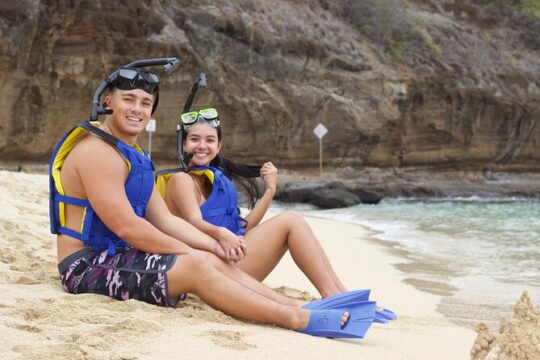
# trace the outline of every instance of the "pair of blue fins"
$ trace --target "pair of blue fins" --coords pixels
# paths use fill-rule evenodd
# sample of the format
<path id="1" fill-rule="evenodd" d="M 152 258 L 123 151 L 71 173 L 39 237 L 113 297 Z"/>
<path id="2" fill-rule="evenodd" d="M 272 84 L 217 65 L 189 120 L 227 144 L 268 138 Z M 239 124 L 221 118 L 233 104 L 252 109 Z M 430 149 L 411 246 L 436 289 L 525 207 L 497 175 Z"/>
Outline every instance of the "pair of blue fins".
<path id="1" fill-rule="evenodd" d="M 312 301 L 302 307 L 311 310 L 308 326 L 296 331 L 315 336 L 333 338 L 363 338 L 373 322 L 381 323 L 385 324 L 389 321 L 397 319 L 396 315 L 392 310 L 381 308 L 377 309 L 375 301 L 369 301 L 370 289 L 361 289 L 347 292 L 335 295 L 319 300 Z M 344 312 L 349 312 L 349 317 L 345 324 L 341 326 L 340 321 Z"/>

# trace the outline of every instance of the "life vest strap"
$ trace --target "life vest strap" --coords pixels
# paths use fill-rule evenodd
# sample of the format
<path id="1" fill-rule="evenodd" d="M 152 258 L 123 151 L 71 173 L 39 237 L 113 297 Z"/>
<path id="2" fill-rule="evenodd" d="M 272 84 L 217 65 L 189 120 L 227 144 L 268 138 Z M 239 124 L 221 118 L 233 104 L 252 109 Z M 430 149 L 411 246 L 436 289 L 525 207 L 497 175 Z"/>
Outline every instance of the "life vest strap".
<path id="1" fill-rule="evenodd" d="M 83 241 L 83 235 L 80 233 L 76 231 L 62 226 L 58 226 L 57 231 L 58 229 L 58 233 L 67 235 L 77 239 Z"/>
<path id="2" fill-rule="evenodd" d="M 55 194 L 57 195 L 55 197 L 58 202 L 62 202 L 68 204 L 74 205 L 82 207 L 88 207 L 90 206 L 90 202 L 86 199 L 82 199 L 68 196 L 59 194 Z"/>
<path id="3" fill-rule="evenodd" d="M 216 209 L 211 209 L 205 210 L 205 216 L 209 217 L 213 217 L 218 216 L 229 214 L 233 214 L 238 210 L 235 208 L 214 208 Z"/>
<path id="4" fill-rule="evenodd" d="M 93 126 L 91 122 L 88 120 L 84 120 L 86 121 L 81 121 L 78 125 L 78 126 L 99 137 L 109 144 L 114 148 L 118 148 L 119 139 L 108 133 L 95 126 Z"/>

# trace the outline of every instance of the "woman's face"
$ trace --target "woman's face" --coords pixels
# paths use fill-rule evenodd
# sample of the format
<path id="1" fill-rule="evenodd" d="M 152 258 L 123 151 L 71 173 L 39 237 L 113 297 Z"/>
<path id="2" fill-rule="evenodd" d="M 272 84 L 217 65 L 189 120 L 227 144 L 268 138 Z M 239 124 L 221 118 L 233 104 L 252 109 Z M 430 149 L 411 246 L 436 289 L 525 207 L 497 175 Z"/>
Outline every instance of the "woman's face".
<path id="1" fill-rule="evenodd" d="M 183 151 L 194 154 L 189 165 L 194 166 L 202 166 L 209 165 L 212 160 L 216 157 L 220 150 L 221 146 L 221 142 L 219 142 L 218 137 L 217 129 L 210 126 L 204 123 L 197 123 L 190 128 L 186 136 L 183 146 Z"/>

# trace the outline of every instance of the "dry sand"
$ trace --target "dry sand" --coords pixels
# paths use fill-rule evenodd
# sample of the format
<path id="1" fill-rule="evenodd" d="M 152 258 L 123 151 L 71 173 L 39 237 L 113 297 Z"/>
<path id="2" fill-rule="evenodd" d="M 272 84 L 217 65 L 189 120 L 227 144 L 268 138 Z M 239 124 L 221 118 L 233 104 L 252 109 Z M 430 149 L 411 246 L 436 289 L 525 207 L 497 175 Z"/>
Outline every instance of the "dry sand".
<path id="1" fill-rule="evenodd" d="M 239 321 L 212 309 L 193 296 L 174 309 L 162 308 L 135 301 L 122 302 L 96 295 L 69 295 L 60 288 L 56 264 L 55 239 L 49 232 L 48 207 L 48 177 L 44 175 L 0 171 L 0 312 L 0 358 L 9 359 L 277 359 L 467 359 L 475 338 L 475 331 L 452 324 L 435 310 L 440 296 L 419 291 L 401 280 L 405 276 L 392 265 L 405 261 L 402 257 L 390 253 L 370 239 L 370 232 L 362 227 L 328 220 L 308 219 L 344 283 L 350 288 L 372 288 L 372 298 L 397 312 L 399 319 L 386 325 L 374 324 L 364 340 L 335 340 L 312 337 L 280 328 Z M 264 283 L 292 296 L 309 298 L 317 294 L 314 288 L 295 266 L 290 257 L 286 257 Z"/>

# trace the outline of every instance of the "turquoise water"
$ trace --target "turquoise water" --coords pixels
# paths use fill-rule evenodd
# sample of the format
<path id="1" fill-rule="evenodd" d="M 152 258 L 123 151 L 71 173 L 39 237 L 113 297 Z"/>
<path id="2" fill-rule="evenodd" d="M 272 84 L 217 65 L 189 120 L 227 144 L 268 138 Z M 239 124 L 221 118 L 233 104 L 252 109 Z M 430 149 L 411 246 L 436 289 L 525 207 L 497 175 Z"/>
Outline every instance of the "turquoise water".
<path id="1" fill-rule="evenodd" d="M 475 198 L 422 201 L 390 200 L 377 205 L 361 205 L 344 209 L 316 210 L 301 207 L 296 209 L 305 214 L 361 224 L 379 232 L 375 237 L 383 241 L 390 241 L 394 246 L 408 251 L 411 259 L 439 264 L 447 270 L 439 274 L 427 271 L 415 273 L 413 277 L 430 281 L 439 281 L 451 285 L 455 290 L 441 302 L 440 310 L 459 321 L 470 322 L 481 320 L 494 323 L 499 320 L 501 313 L 508 313 L 525 288 L 536 305 L 540 305 L 540 202 L 512 199 L 484 199 Z"/>

